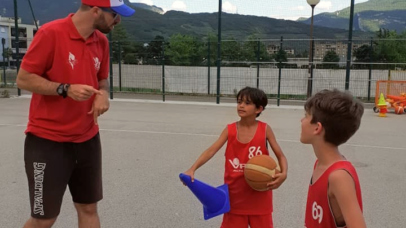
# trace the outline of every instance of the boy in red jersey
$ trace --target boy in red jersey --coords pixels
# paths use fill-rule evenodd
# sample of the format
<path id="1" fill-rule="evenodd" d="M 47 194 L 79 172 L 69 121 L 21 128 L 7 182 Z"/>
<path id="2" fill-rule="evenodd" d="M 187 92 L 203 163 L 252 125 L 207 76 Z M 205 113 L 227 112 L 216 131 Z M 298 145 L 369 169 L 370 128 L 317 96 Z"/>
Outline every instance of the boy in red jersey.
<path id="1" fill-rule="evenodd" d="M 109 70 L 109 43 L 104 33 L 109 33 L 120 21 L 120 16 L 131 16 L 135 11 L 124 4 L 122 0 L 82 0 L 82 4 L 76 13 L 64 18 L 47 23 L 38 30 L 23 60 L 17 79 L 17 87 L 33 92 L 32 96 L 24 148 L 24 158 L 30 196 L 31 216 L 25 224 L 24 228 L 51 228 L 59 214 L 64 193 L 68 185 L 78 216 L 78 227 L 95 228 L 100 227 L 100 222 L 97 210 L 97 202 L 103 198 L 102 183 L 102 154 L 97 118 L 109 109 L 108 91 L 109 87 L 107 78 Z"/>
<path id="2" fill-rule="evenodd" d="M 246 228 L 249 226 L 252 228 L 273 228 L 273 223 L 272 214 L 273 210 L 272 195 L 272 189 L 276 189 L 286 180 L 288 167 L 286 158 L 281 149 L 276 141 L 273 131 L 269 125 L 256 119 L 266 107 L 268 101 L 265 93 L 261 90 L 254 88 L 246 87 L 237 93 L 237 110 L 240 120 L 227 126 L 214 144 L 204 151 L 192 166 L 184 173 L 190 176 L 193 182 L 195 171 L 213 157 L 223 145 L 227 142 L 227 146 L 225 154 L 225 166 L 224 183 L 228 184 L 231 210 L 228 213 L 224 214 L 221 228 Z M 260 192 L 252 189 L 246 182 L 244 178 L 244 166 L 250 158 L 262 154 L 269 155 L 267 145 L 267 141 L 270 145 L 272 150 L 276 156 L 280 165 L 281 173 L 275 174 L 273 182 L 268 183 L 269 191 Z"/>
<path id="3" fill-rule="evenodd" d="M 355 169 L 351 163 L 345 159 L 338 149 L 338 146 L 346 142 L 359 128 L 364 110 L 362 104 L 353 98 L 350 94 L 336 90 L 324 90 L 319 92 L 309 99 L 304 105 L 305 111 L 305 116 L 301 121 L 301 134 L 300 141 L 305 144 L 311 144 L 317 157 L 309 187 L 306 209 L 305 220 L 305 227 L 310 228 L 334 228 L 338 227 L 359 228 L 366 227 L 362 211 L 362 200 L 359 180 Z"/>

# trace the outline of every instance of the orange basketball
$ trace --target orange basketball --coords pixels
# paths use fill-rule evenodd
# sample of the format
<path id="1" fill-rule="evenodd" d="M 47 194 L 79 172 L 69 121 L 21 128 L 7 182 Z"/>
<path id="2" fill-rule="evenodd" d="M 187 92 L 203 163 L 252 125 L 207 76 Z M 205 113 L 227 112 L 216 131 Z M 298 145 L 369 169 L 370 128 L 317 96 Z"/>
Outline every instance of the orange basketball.
<path id="1" fill-rule="evenodd" d="M 395 109 L 395 113 L 398 114 L 403 114 L 404 112 L 404 108 L 400 106 L 396 106 Z"/>
<path id="2" fill-rule="evenodd" d="M 258 191 L 265 191 L 269 190 L 266 184 L 272 181 L 272 177 L 275 173 L 279 173 L 280 169 L 278 165 L 273 158 L 268 155 L 260 155 L 254 157 L 249 160 L 245 166 L 244 171 L 244 175 L 245 179 L 249 186 Z"/>

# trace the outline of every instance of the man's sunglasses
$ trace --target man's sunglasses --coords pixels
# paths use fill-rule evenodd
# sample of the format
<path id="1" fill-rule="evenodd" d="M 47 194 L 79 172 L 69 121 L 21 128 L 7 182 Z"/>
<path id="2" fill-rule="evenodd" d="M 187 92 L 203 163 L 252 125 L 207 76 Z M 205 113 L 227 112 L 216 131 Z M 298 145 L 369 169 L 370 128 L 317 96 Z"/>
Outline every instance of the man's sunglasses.
<path id="1" fill-rule="evenodd" d="M 112 14 L 114 20 L 116 20 L 119 15 L 120 14 L 118 14 L 109 8 L 98 7 L 102 10 L 102 11 L 107 12 Z"/>

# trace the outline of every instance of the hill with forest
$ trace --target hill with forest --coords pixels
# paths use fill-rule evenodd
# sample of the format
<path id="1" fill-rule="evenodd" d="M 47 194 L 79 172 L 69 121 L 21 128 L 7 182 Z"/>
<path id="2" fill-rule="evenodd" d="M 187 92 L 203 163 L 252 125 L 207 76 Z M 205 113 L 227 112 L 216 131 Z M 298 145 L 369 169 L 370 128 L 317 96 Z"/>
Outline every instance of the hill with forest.
<path id="1" fill-rule="evenodd" d="M 177 11 L 169 11 L 164 13 L 161 8 L 154 6 L 149 6 L 139 3 L 131 3 L 127 0 L 123 0 L 128 4 L 130 4 L 136 9 L 136 13 L 131 18 L 122 18 L 122 23 L 130 38 L 139 41 L 151 41 L 157 36 L 161 36 L 167 38 L 175 34 L 185 34 L 203 38 L 211 34 L 217 34 L 218 21 L 218 17 L 217 13 L 201 13 L 193 14 Z M 286 39 L 305 39 L 309 38 L 310 29 L 308 25 L 299 22 L 262 17 L 223 13 L 222 16 L 222 33 L 223 39 L 235 39 L 242 40 L 253 36 L 263 39 L 278 39 L 282 36 Z M 64 17 L 68 14 L 76 11 L 80 5 L 80 0 L 69 1 L 63 0 L 31 0 L 35 17 L 42 24 L 58 18 Z M 314 32 L 314 37 L 321 39 L 346 39 L 349 33 L 344 29 L 337 29 L 321 27 L 315 27 Z M 24 23 L 33 24 L 33 17 L 29 6 L 28 1 L 18 1 L 18 13 Z M 13 1 L 7 0 L 0 0 L 0 12 L 4 16 L 13 17 L 14 11 Z M 364 37 L 370 37 L 372 33 L 367 33 L 361 31 L 353 33 L 355 38 Z"/>
<path id="2" fill-rule="evenodd" d="M 395 30 L 399 33 L 406 31 L 406 0 L 369 0 L 369 1 L 361 3 L 355 5 L 354 10 L 354 18 L 353 23 L 355 31 L 364 31 L 375 32 L 381 29 Z M 349 29 L 350 7 L 331 13 L 322 13 L 314 16 L 314 26 L 322 26 L 332 28 Z M 299 21 L 307 24 L 311 24 L 311 18 L 304 19 L 300 17 Z"/>

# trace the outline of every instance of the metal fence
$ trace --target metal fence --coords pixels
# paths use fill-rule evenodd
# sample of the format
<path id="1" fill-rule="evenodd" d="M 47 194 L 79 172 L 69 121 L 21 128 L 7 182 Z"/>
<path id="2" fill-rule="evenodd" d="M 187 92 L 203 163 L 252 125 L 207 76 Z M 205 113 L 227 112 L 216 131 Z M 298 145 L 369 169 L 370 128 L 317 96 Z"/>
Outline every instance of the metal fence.
<path id="1" fill-rule="evenodd" d="M 348 40 L 314 40 L 313 63 L 309 59 L 309 47 L 310 40 L 286 40 L 282 38 L 270 40 L 249 40 L 245 41 L 227 40 L 221 42 L 221 61 L 216 58 L 218 42 L 196 42 L 187 45 L 188 51 L 170 44 L 174 40 L 162 41 L 157 45 L 152 42 L 144 45 L 143 52 L 134 53 L 130 55 L 136 59 L 137 64 L 126 64 L 126 53 L 120 50 L 121 56 L 116 55 L 118 43 L 113 43 L 112 66 L 112 84 L 115 92 L 122 93 L 160 95 L 162 100 L 175 99 L 173 95 L 181 95 L 195 101 L 214 101 L 213 97 L 219 98 L 224 101 L 233 96 L 242 88 L 246 86 L 258 87 L 264 91 L 279 104 L 280 100 L 306 100 L 310 85 L 312 94 L 320 90 L 336 88 L 344 90 L 346 82 L 346 73 Z M 353 56 L 350 68 L 349 91 L 357 97 L 365 101 L 374 102 L 376 80 L 406 80 L 406 63 L 395 58 L 400 54 L 394 51 L 390 52 L 383 52 L 381 47 L 396 44 L 399 50 L 406 49 L 406 40 L 370 40 L 353 40 L 352 45 L 352 52 Z M 154 46 L 155 53 L 148 53 L 148 46 Z M 219 72 L 217 66 L 220 61 Z"/>
<path id="2" fill-rule="evenodd" d="M 218 45 L 216 41 L 202 41 L 181 34 L 177 40 L 155 40 L 148 43 L 126 42 L 111 42 L 111 65 L 111 98 L 122 97 L 143 98 L 164 100 L 189 100 L 193 101 L 226 102 L 234 99 L 234 95 L 242 88 L 246 86 L 258 87 L 263 90 L 278 104 L 282 101 L 305 100 L 309 92 L 309 84 L 312 95 L 319 90 L 336 88 L 344 90 L 346 82 L 347 51 L 348 41 L 319 39 L 314 39 L 313 62 L 309 61 L 309 39 L 252 39 L 243 41 L 231 40 L 224 40 L 221 44 L 221 59 L 216 58 Z M 350 65 L 349 91 L 357 97 L 367 102 L 373 102 L 375 98 L 376 80 L 406 80 L 406 51 L 406 40 L 382 39 L 352 40 L 352 61 Z M 5 62 L 0 72 L 0 87 L 15 87 L 16 70 L 11 60 L 11 67 Z"/>

